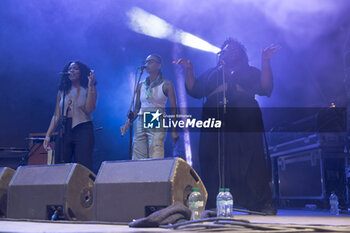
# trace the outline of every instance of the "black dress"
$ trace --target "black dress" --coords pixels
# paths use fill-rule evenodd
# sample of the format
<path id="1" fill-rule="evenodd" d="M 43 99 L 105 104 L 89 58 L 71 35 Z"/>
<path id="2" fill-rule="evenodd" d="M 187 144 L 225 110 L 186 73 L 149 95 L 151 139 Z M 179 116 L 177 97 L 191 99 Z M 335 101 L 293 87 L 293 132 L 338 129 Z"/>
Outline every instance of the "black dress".
<path id="1" fill-rule="evenodd" d="M 188 94 L 195 98 L 205 98 L 202 115 L 203 119 L 210 117 L 217 119 L 224 119 L 224 133 L 210 132 L 201 132 L 200 139 L 199 158 L 199 162 L 201 170 L 201 177 L 208 191 L 208 197 L 207 208 L 215 208 L 216 204 L 216 197 L 220 187 L 230 188 L 234 201 L 234 205 L 257 211 L 262 210 L 266 204 L 271 204 L 272 200 L 272 195 L 269 187 L 269 183 L 271 179 L 271 171 L 270 160 L 265 155 L 263 139 L 263 124 L 261 111 L 255 98 L 255 94 L 262 94 L 260 83 L 260 70 L 254 67 L 247 65 L 225 77 L 227 88 L 226 94 L 228 101 L 226 114 L 223 114 L 222 96 L 224 92 L 220 91 L 213 94 L 214 90 L 223 83 L 222 70 L 215 68 L 210 69 L 204 73 L 196 80 L 192 90 L 187 90 Z M 241 87 L 237 89 L 237 84 Z"/>

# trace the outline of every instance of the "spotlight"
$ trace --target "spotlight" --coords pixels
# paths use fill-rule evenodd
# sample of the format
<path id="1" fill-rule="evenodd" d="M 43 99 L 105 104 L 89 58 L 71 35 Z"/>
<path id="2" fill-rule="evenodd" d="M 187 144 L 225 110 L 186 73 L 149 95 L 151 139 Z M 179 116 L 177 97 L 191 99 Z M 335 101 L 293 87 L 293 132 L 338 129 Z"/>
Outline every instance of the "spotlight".
<path id="1" fill-rule="evenodd" d="M 127 13 L 129 20 L 128 24 L 129 28 L 138 33 L 153 37 L 162 39 L 166 39 L 173 42 L 179 43 L 186 46 L 205 51 L 214 53 L 218 53 L 221 49 L 196 36 L 180 29 L 176 29 L 175 27 L 168 23 L 164 20 L 137 7 L 132 7 Z"/>

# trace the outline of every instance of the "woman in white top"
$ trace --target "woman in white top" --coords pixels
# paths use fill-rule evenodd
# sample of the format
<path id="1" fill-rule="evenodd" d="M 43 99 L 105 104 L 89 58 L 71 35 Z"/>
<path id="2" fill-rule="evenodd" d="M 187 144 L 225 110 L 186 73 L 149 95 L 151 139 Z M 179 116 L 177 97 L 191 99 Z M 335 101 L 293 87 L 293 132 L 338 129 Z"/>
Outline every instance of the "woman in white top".
<path id="1" fill-rule="evenodd" d="M 176 97 L 174 88 L 171 82 L 163 77 L 161 70 L 162 62 L 159 55 L 152 54 L 147 57 L 145 62 L 146 70 L 149 75 L 146 80 L 140 83 L 137 88 L 136 103 L 134 112 L 130 113 L 129 116 L 130 122 L 133 122 L 138 116 L 138 120 L 135 124 L 135 130 L 133 142 L 133 148 L 132 155 L 133 159 L 162 158 L 164 158 L 164 147 L 165 131 L 157 129 L 147 128 L 144 127 L 143 114 L 144 111 L 157 111 L 158 108 L 161 112 L 165 109 L 166 100 L 169 99 L 170 106 L 172 110 L 172 113 L 176 115 Z M 175 129 L 172 129 L 171 134 L 171 138 L 175 143 L 179 137 Z M 127 126 L 122 126 L 121 131 L 122 133 L 126 131 Z"/>
<path id="2" fill-rule="evenodd" d="M 56 128 L 60 120 L 64 127 L 62 127 L 64 130 L 63 135 L 56 145 L 55 162 L 58 163 L 63 163 L 76 162 L 81 164 L 92 170 L 92 155 L 94 143 L 94 137 L 91 113 L 96 109 L 97 93 L 95 83 L 95 76 L 93 71 L 86 65 L 78 61 L 68 63 L 63 70 L 63 77 L 62 77 L 57 96 L 55 111 L 48 129 L 43 146 L 47 151 L 50 147 L 49 145 L 50 137 Z M 65 100 L 63 105 L 63 97 L 65 95 Z M 63 114 L 62 113 L 62 106 L 64 107 Z"/>

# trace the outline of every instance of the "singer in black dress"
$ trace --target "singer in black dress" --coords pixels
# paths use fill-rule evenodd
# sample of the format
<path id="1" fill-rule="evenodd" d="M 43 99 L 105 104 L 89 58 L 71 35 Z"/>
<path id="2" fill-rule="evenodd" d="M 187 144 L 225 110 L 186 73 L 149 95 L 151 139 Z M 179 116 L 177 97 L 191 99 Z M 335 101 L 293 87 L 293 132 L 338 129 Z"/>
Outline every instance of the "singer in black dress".
<path id="1" fill-rule="evenodd" d="M 208 191 L 207 208 L 215 208 L 215 202 L 220 186 L 230 188 L 234 198 L 234 204 L 251 210 L 260 211 L 270 214 L 276 214 L 276 210 L 272 203 L 272 193 L 269 186 L 271 179 L 271 167 L 270 160 L 266 155 L 264 150 L 262 114 L 258 103 L 255 99 L 255 95 L 270 96 L 273 88 L 273 78 L 270 63 L 271 56 L 278 50 L 279 46 L 270 46 L 262 51 L 262 71 L 248 64 L 248 58 L 244 45 L 230 37 L 222 45 L 220 55 L 219 64 L 205 72 L 196 79 L 194 75 L 192 63 L 187 59 L 181 59 L 176 62 L 186 67 L 186 88 L 189 95 L 195 98 L 205 98 L 202 116 L 204 120 L 210 117 L 223 120 L 224 127 L 221 132 L 201 132 L 200 138 L 199 159 L 201 171 L 201 177 Z M 225 115 L 223 108 L 223 93 L 224 88 L 223 77 L 225 77 L 227 102 Z"/>

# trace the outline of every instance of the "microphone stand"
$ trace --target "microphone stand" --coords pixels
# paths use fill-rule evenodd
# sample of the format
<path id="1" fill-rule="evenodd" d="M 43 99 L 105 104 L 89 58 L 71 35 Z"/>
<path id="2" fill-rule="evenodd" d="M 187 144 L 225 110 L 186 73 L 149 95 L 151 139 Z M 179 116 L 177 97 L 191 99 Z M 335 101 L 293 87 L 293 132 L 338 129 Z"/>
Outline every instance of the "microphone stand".
<path id="1" fill-rule="evenodd" d="M 223 106 L 223 126 L 220 133 L 221 133 L 222 141 L 222 176 L 221 174 L 222 180 L 222 184 L 225 189 L 225 155 L 226 151 L 225 136 L 225 132 L 226 123 L 225 125 L 227 110 L 227 104 L 228 102 L 226 94 L 227 88 L 225 70 L 225 64 L 223 60 L 221 58 L 222 76 L 223 94 L 222 100 Z"/>
<path id="2" fill-rule="evenodd" d="M 143 74 L 144 67 L 140 67 L 141 71 L 136 83 L 135 83 L 133 96 L 132 99 L 127 115 L 127 117 L 124 126 L 126 127 L 122 133 L 121 136 L 124 136 L 128 127 L 130 127 L 130 136 L 129 141 L 130 139 L 129 146 L 129 158 L 131 161 L 132 157 L 132 138 L 133 124 L 130 125 L 130 121 L 129 116 L 128 116 L 131 111 L 131 110 L 134 105 L 136 95 L 138 86 L 141 78 Z"/>
<path id="3" fill-rule="evenodd" d="M 64 154 L 64 143 L 66 131 L 66 127 L 67 117 L 64 113 L 65 106 L 66 90 L 67 86 L 67 82 L 64 78 L 63 84 L 63 91 L 62 104 L 60 118 L 61 122 L 61 126 L 59 132 L 60 148 L 60 152 L 58 160 L 59 164 L 63 162 Z M 64 76 L 62 77 L 63 79 L 64 77 Z"/>

